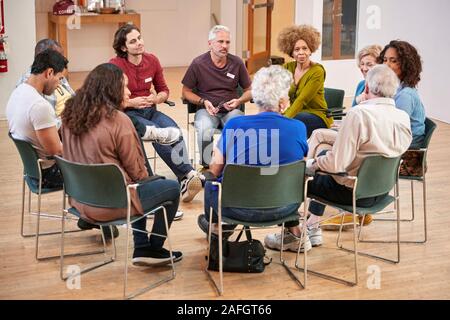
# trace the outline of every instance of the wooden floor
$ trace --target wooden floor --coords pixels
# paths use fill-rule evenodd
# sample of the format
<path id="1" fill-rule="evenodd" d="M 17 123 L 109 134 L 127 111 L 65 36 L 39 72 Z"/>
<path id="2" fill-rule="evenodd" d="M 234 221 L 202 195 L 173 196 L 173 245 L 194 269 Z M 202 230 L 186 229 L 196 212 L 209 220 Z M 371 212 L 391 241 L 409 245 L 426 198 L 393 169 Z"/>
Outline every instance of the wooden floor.
<path id="1" fill-rule="evenodd" d="M 450 125 L 438 122 L 438 127 L 431 142 L 428 158 L 428 217 L 429 239 L 425 245 L 401 245 L 401 263 L 394 265 L 363 257 L 359 257 L 359 285 L 350 287 L 310 275 L 307 289 L 301 291 L 281 266 L 275 263 L 268 266 L 263 274 L 225 274 L 225 292 L 223 297 L 218 298 L 203 270 L 206 243 L 204 235 L 197 226 L 197 215 L 203 211 L 203 194 L 199 194 L 192 203 L 180 205 L 185 214 L 183 219 L 174 223 L 171 229 L 173 248 L 183 252 L 184 259 L 176 265 L 177 274 L 174 280 L 143 295 L 138 299 L 374 299 L 450 299 L 450 293 L 450 184 L 450 173 L 448 162 L 450 155 Z M 20 237 L 21 183 L 22 165 L 16 149 L 7 136 L 7 125 L 4 120 L 0 124 L 0 180 L 0 299 L 121 299 L 124 255 L 124 229 L 118 239 L 118 261 L 82 276 L 79 289 L 73 289 L 59 278 L 59 260 L 36 262 L 34 258 L 34 239 Z M 322 270 L 351 279 L 352 273 L 352 258 L 344 252 L 333 250 L 336 232 L 324 232 L 324 246 L 310 250 L 308 257 L 310 269 Z M 177 103 L 175 108 L 164 107 L 160 108 L 176 120 L 181 127 L 186 127 L 185 107 L 180 103 L 180 80 L 185 68 L 172 68 L 165 71 L 171 91 L 171 98 Z M 71 234 L 68 249 L 88 249 L 100 246 L 100 236 L 97 230 Z M 402 239 L 409 239 L 422 236 L 421 185 L 416 188 L 417 217 L 414 223 L 401 223 Z M 168 269 L 156 269 L 131 267 L 129 281 L 131 289 L 154 279 L 155 274 L 166 274 Z M 367 227 L 366 236 L 394 238 L 394 225 L 384 222 L 376 222 Z M 59 254 L 59 236 L 48 236 L 42 242 L 42 254 Z M 401 182 L 401 208 L 403 217 L 411 213 L 409 184 Z M 360 245 L 360 249 L 393 257 L 395 253 L 393 245 Z M 61 207 L 61 193 L 44 197 L 43 208 L 57 213 Z M 82 266 L 102 256 L 92 256 L 79 259 L 68 259 L 68 263 Z M 374 268 L 380 270 L 381 281 L 379 289 L 371 289 Z M 70 80 L 74 87 L 79 86 L 85 74 L 72 74 Z M 170 177 L 174 176 L 163 163 L 158 162 L 157 172 Z M 59 228 L 60 222 L 43 222 L 45 229 Z M 26 217 L 27 230 L 34 231 L 34 218 Z M 256 231 L 255 236 L 262 240 L 266 231 Z M 350 245 L 351 232 L 345 232 L 346 243 Z M 287 253 L 288 260 L 292 265 L 294 253 Z M 250 105 L 246 111 L 253 114 L 256 108 Z M 268 254 L 276 260 L 277 254 L 269 250 Z"/>

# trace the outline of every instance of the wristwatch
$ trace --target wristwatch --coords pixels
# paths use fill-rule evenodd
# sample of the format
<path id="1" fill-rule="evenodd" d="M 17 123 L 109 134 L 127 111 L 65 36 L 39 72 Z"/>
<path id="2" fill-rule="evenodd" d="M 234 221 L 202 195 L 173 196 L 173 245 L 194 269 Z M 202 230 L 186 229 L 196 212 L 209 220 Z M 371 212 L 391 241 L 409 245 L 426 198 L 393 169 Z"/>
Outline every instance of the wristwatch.
<path id="1" fill-rule="evenodd" d="M 199 102 L 199 106 L 204 106 L 205 100 L 206 99 L 200 98 Z"/>

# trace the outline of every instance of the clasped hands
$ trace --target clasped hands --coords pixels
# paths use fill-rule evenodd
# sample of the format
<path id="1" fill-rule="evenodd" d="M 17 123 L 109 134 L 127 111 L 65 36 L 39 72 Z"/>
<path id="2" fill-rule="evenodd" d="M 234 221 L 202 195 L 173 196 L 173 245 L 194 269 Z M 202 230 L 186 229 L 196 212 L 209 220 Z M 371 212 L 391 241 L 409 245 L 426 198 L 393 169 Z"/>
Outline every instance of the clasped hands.
<path id="1" fill-rule="evenodd" d="M 137 97 L 129 100 L 129 107 L 135 108 L 137 109 L 141 109 L 145 108 L 150 107 L 157 104 L 158 100 L 157 95 L 156 95 L 152 93 L 148 96 L 144 97 Z"/>
<path id="2" fill-rule="evenodd" d="M 242 102 L 238 99 L 233 99 L 227 102 L 221 103 L 220 102 L 218 106 L 214 106 L 209 100 L 205 100 L 204 104 L 207 111 L 211 116 L 217 115 L 216 114 L 220 111 L 221 107 L 225 108 L 228 112 L 238 107 L 241 103 Z"/>

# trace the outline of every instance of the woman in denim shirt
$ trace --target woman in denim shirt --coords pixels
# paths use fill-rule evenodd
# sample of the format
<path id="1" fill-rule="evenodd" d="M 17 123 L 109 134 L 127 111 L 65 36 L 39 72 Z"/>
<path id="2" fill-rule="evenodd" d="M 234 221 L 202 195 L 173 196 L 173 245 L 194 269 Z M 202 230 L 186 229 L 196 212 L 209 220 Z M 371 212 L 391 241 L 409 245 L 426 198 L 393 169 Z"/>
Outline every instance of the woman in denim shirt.
<path id="1" fill-rule="evenodd" d="M 425 130 L 425 111 L 416 87 L 421 79 L 420 75 L 422 71 L 422 63 L 421 58 L 415 47 L 405 41 L 394 40 L 385 46 L 378 59 L 378 63 L 383 63 L 389 66 L 397 75 L 402 82 L 395 97 L 396 107 L 407 112 L 410 118 L 413 140 L 411 144 L 411 148 L 416 148 L 421 147 L 424 138 Z"/>

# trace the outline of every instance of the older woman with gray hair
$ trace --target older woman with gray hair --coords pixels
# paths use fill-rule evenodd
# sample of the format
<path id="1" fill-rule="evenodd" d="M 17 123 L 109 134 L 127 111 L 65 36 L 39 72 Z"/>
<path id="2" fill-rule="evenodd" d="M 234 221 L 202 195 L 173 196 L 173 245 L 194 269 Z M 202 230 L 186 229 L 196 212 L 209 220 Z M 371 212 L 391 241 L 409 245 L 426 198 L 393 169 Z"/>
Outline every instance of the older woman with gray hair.
<path id="1" fill-rule="evenodd" d="M 236 117 L 228 121 L 214 150 L 213 159 L 209 170 L 220 181 L 225 164 L 242 164 L 254 166 L 272 166 L 290 163 L 303 159 L 308 150 L 306 138 L 306 128 L 304 124 L 298 121 L 281 116 L 281 112 L 289 106 L 288 91 L 293 80 L 291 73 L 279 66 L 272 66 L 267 68 L 263 68 L 256 73 L 252 85 L 252 96 L 259 109 L 259 114 L 253 115 Z M 230 218 L 253 222 L 262 222 L 285 216 L 291 213 L 299 207 L 300 203 L 291 203 L 279 208 L 259 210 L 256 215 L 254 210 L 230 208 L 222 208 L 223 215 Z M 209 213 L 209 207 L 213 208 L 213 222 L 217 222 L 217 204 L 218 190 L 209 180 L 205 186 L 205 212 Z M 209 215 L 201 214 L 198 219 L 199 226 L 204 232 L 208 233 L 208 221 Z M 307 250 L 311 247 L 309 243 L 306 243 Z"/>
<path id="2" fill-rule="evenodd" d="M 364 79 L 359 82 L 357 86 L 354 99 L 352 103 L 353 107 L 365 100 L 366 100 L 366 96 L 364 92 L 365 86 L 365 81 L 367 74 L 373 67 L 377 65 L 377 60 L 382 50 L 382 47 L 378 45 L 370 45 L 365 47 L 358 52 L 357 59 L 357 65 L 363 75 Z"/>
<path id="3" fill-rule="evenodd" d="M 399 85 L 399 81 L 395 73 L 388 67 L 384 65 L 378 65 L 371 69 L 367 76 L 365 90 L 368 99 L 350 110 L 344 119 L 338 132 L 328 129 L 317 129 L 312 135 L 309 141 L 310 150 L 308 154 L 307 168 L 312 176 L 316 170 L 331 172 L 346 172 L 351 176 L 356 176 L 363 161 L 368 155 L 381 155 L 385 157 L 397 157 L 403 154 L 408 148 L 412 140 L 409 117 L 407 113 L 396 108 L 393 98 Z M 352 196 L 354 181 L 345 177 L 338 177 L 316 174 L 308 186 L 308 194 L 343 205 L 352 205 Z M 323 215 L 326 206 L 312 201 L 309 207 L 308 234 L 312 246 L 322 245 L 322 233 L 319 225 L 319 217 Z M 383 199 L 386 195 L 359 199 L 355 203 L 360 207 L 370 207 Z M 300 230 L 297 226 L 286 231 L 288 235 L 285 239 L 285 244 L 299 243 L 298 234 Z M 280 235 L 268 235 L 265 240 L 267 246 L 276 248 L 279 241 Z M 331 149 L 327 151 L 323 149 Z"/>

